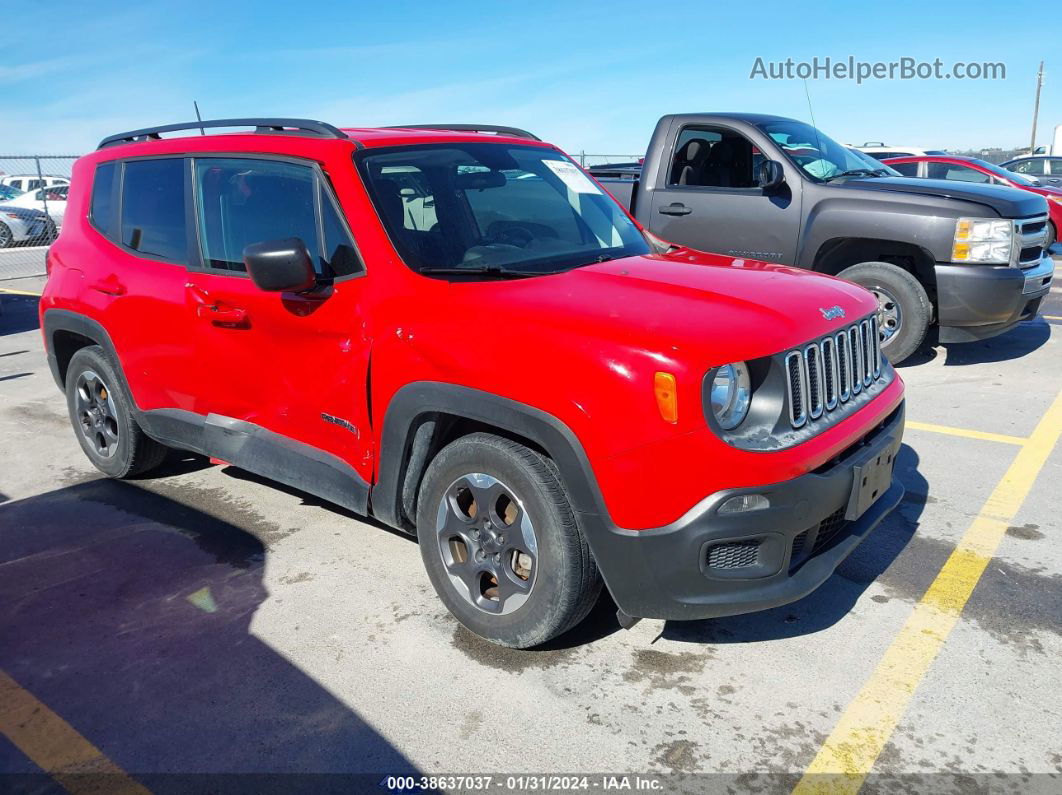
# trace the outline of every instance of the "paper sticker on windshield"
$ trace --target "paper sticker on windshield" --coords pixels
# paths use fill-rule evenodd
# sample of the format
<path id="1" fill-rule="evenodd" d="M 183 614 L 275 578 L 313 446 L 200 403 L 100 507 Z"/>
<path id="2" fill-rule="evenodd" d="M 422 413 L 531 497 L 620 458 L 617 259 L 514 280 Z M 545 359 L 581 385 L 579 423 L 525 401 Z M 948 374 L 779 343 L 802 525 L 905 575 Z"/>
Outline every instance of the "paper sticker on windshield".
<path id="1" fill-rule="evenodd" d="M 599 188 L 578 168 L 572 162 L 548 159 L 543 161 L 548 168 L 558 177 L 562 180 L 569 189 L 577 193 L 589 193 L 600 194 Z"/>

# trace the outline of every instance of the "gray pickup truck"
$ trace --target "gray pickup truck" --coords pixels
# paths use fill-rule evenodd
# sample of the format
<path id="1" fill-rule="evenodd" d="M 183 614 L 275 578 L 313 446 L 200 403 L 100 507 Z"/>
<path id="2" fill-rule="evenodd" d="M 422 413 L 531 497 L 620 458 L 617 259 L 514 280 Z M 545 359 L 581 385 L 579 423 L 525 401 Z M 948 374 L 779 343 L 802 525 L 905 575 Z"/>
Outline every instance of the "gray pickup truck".
<path id="1" fill-rule="evenodd" d="M 658 122 L 642 165 L 604 165 L 588 169 L 619 201 L 627 203 L 638 222 L 664 242 L 733 256 L 788 264 L 838 276 L 868 288 L 877 295 L 883 349 L 895 364 L 917 351 L 932 324 L 938 324 L 940 342 L 963 342 L 988 338 L 1034 316 L 1052 281 L 1053 263 L 1043 248 L 1048 212 L 1044 197 L 1007 187 L 906 178 L 876 160 L 836 142 L 806 123 L 776 116 L 753 114 L 685 114 L 665 116 Z"/>

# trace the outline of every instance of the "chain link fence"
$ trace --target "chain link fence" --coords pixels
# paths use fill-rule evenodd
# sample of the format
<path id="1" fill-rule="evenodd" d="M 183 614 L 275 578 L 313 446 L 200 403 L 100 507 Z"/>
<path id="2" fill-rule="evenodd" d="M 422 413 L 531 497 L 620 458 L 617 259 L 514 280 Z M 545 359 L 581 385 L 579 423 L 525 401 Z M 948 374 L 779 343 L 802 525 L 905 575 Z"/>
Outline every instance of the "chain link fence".
<path id="1" fill-rule="evenodd" d="M 18 278 L 45 275 L 45 251 L 62 227 L 72 166 L 78 155 L 0 155 L 0 282 Z"/>
<path id="2" fill-rule="evenodd" d="M 644 152 L 637 154 L 592 154 L 581 151 L 577 153 L 569 153 L 585 168 L 592 166 L 601 165 L 607 163 L 639 163 L 644 156 Z"/>

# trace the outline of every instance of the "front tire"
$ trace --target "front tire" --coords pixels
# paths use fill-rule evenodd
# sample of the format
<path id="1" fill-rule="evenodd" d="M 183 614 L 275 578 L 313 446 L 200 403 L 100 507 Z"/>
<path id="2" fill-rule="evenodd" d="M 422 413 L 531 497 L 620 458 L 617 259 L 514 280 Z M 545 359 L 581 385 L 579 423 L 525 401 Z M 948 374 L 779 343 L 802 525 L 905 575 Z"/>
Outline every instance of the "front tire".
<path id="1" fill-rule="evenodd" d="M 8 248 L 13 246 L 15 242 L 14 240 L 14 236 L 10 228 L 4 223 L 0 222 L 0 248 Z"/>
<path id="2" fill-rule="evenodd" d="M 456 440 L 439 452 L 426 471 L 418 500 L 417 531 L 422 558 L 433 587 L 450 612 L 469 630 L 494 643 L 515 648 L 528 648 L 547 642 L 579 623 L 595 604 L 603 585 L 595 563 L 574 516 L 553 461 L 513 441 L 485 433 L 476 433 Z"/>
<path id="3" fill-rule="evenodd" d="M 1057 241 L 1057 229 L 1053 221 L 1048 220 L 1046 234 L 1043 248 L 1050 256 L 1051 252 L 1051 249 Z"/>
<path id="4" fill-rule="evenodd" d="M 69 414 L 77 440 L 93 465 L 107 476 L 120 479 L 144 473 L 158 466 L 166 457 L 168 448 L 147 436 L 135 421 L 130 400 L 125 394 L 115 368 L 100 346 L 89 346 L 76 351 L 68 365 L 65 382 Z"/>
<path id="5" fill-rule="evenodd" d="M 925 339 L 932 316 L 932 307 L 926 292 L 920 282 L 909 272 L 893 264 L 882 262 L 865 262 L 849 267 L 837 274 L 841 278 L 859 285 L 871 291 L 879 302 L 877 315 L 882 351 L 892 364 L 898 364 L 916 352 Z"/>

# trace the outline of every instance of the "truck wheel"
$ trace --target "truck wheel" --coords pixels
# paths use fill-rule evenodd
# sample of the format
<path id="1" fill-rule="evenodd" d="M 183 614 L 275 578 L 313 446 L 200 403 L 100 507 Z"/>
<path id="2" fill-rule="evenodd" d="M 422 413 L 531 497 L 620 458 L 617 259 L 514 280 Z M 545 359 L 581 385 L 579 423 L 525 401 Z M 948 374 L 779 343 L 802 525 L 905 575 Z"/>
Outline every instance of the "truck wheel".
<path id="1" fill-rule="evenodd" d="M 475 433 L 452 442 L 434 458 L 426 471 L 418 500 L 417 531 L 422 557 L 433 587 L 450 612 L 468 629 L 493 643 L 516 648 L 534 647 L 558 636 L 582 620 L 594 605 L 603 586 L 597 567 L 571 509 L 553 461 L 513 441 L 485 433 Z"/>
<path id="2" fill-rule="evenodd" d="M 133 417 L 130 401 L 124 393 L 115 370 L 100 346 L 88 346 L 77 351 L 70 360 L 66 376 L 66 390 L 69 414 L 78 441 L 92 463 L 102 472 L 113 478 L 125 478 L 140 474 L 158 466 L 166 456 L 168 448 L 145 435 Z"/>
<path id="3" fill-rule="evenodd" d="M 879 302 L 877 315 L 882 351 L 892 364 L 898 364 L 915 352 L 923 342 L 932 316 L 932 308 L 925 290 L 916 278 L 907 271 L 893 264 L 882 262 L 864 262 L 849 267 L 837 274 L 839 278 L 845 279 L 872 291 Z"/>
<path id="4" fill-rule="evenodd" d="M 1043 246 L 1044 250 L 1050 255 L 1052 246 L 1057 242 L 1057 229 L 1052 221 L 1049 220 L 1047 224 L 1046 234 Z"/>

